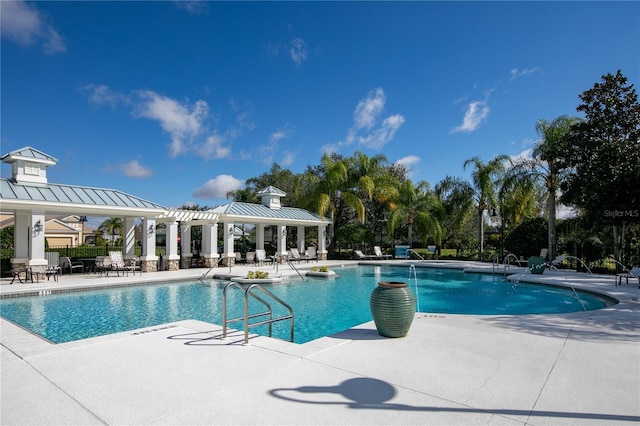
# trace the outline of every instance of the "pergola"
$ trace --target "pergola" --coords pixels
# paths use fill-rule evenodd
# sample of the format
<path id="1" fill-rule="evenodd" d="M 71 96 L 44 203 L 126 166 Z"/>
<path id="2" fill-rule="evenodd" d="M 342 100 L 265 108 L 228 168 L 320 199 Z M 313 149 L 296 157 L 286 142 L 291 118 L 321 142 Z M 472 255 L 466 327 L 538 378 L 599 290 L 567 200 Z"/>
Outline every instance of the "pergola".
<path id="1" fill-rule="evenodd" d="M 189 267 L 191 263 L 191 226 L 202 225 L 202 253 L 206 266 L 213 266 L 220 262 L 218 247 L 218 223 L 223 224 L 223 263 L 227 265 L 235 261 L 233 231 L 236 223 L 254 224 L 256 228 L 256 248 L 264 248 L 264 227 L 270 225 L 278 227 L 277 254 L 285 255 L 287 251 L 286 242 L 287 227 L 297 227 L 297 249 L 305 250 L 304 227 L 316 227 L 318 234 L 318 259 L 326 259 L 325 231 L 330 222 L 326 219 L 302 209 L 280 206 L 280 198 L 287 195 L 276 188 L 269 187 L 259 193 L 263 203 L 257 204 L 233 202 L 209 211 L 173 210 L 118 190 L 48 183 L 45 169 L 56 164 L 59 160 L 31 147 L 25 147 L 3 155 L 0 159 L 12 166 L 12 179 L 0 178 L 0 210 L 14 215 L 14 256 L 11 261 L 13 267 L 30 267 L 35 271 L 46 268 L 44 228 L 45 214 L 75 214 L 98 217 L 122 217 L 124 226 L 123 245 L 122 249 L 125 259 L 135 258 L 135 224 L 141 220 L 142 224 L 141 240 L 142 246 L 141 264 L 143 271 L 158 271 L 158 258 L 155 254 L 156 241 L 155 237 L 156 223 L 166 224 L 166 255 L 163 261 L 162 269 L 171 270 Z M 178 240 L 182 249 L 178 255 Z"/>

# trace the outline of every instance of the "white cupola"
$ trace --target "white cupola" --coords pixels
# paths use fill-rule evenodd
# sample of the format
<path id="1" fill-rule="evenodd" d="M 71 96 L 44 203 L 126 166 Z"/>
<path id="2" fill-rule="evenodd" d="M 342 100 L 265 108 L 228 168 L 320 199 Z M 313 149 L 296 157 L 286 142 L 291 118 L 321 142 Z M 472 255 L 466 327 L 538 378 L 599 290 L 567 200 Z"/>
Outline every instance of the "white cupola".
<path id="1" fill-rule="evenodd" d="M 46 169 L 51 166 L 57 164 L 58 160 L 31 147 L 25 147 L 18 150 L 15 150 L 6 154 L 1 158 L 2 162 L 7 163 L 12 165 L 12 180 L 18 184 L 47 184 L 47 180 Z"/>
<path id="2" fill-rule="evenodd" d="M 279 189 L 272 186 L 269 186 L 260 191 L 258 191 L 257 196 L 261 198 L 261 204 L 271 209 L 275 210 L 280 209 L 281 205 L 280 198 L 285 197 L 287 194 Z"/>

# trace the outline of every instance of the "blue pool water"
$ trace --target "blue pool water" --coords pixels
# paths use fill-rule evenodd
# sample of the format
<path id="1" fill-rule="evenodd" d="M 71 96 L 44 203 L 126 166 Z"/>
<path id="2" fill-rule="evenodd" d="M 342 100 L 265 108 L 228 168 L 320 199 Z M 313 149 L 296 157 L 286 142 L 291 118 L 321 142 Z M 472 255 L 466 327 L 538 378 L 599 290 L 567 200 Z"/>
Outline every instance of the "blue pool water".
<path id="1" fill-rule="evenodd" d="M 571 289 L 506 282 L 491 275 L 465 273 L 453 270 L 418 268 L 416 275 L 410 278 L 407 268 L 371 266 L 335 268 L 340 278 L 293 280 L 286 284 L 273 284 L 267 288 L 293 307 L 295 315 L 295 342 L 302 343 L 342 331 L 359 324 L 370 321 L 369 296 L 379 281 L 404 281 L 417 295 L 420 312 L 495 315 L 563 313 L 604 308 L 607 303 L 602 299 L 587 293 L 580 293 L 579 301 Z M 204 283 L 175 283 L 18 298 L 0 300 L 0 315 L 56 343 L 61 343 L 187 319 L 195 319 L 218 324 L 222 323 L 222 291 L 227 281 Z M 242 291 L 230 291 L 229 299 L 230 318 L 242 316 Z M 288 339 L 289 325 L 287 320 L 274 324 L 273 336 Z M 266 335 L 267 327 L 256 327 L 251 331 Z M 274 305 L 275 316 L 287 311 L 278 311 Z M 240 322 L 234 328 L 243 328 Z"/>

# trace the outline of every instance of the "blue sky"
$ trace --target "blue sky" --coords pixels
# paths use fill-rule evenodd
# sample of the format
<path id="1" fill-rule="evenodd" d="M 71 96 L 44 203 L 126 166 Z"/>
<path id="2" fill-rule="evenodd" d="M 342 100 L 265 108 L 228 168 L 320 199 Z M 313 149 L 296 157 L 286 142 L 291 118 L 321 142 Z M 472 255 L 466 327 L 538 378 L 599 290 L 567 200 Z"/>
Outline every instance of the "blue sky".
<path id="1" fill-rule="evenodd" d="M 226 203 L 225 192 L 242 187 L 245 180 L 268 171 L 274 162 L 297 173 L 319 163 L 323 152 L 384 154 L 390 162 L 406 162 L 414 181 L 425 180 L 434 185 L 447 175 L 469 177 L 462 163 L 476 154 L 486 161 L 498 154 L 525 155 L 536 140 L 535 122 L 565 114 L 577 115 L 578 95 L 598 82 L 603 74 L 620 69 L 638 91 L 640 76 L 640 2 L 105 2 L 2 2 L 1 135 L 2 154 L 29 145 L 57 158 L 59 163 L 48 171 L 49 182 L 113 188 L 171 207 L 192 204 L 213 206 Z M 3 165 L 2 177 L 10 176 L 10 167 Z"/>

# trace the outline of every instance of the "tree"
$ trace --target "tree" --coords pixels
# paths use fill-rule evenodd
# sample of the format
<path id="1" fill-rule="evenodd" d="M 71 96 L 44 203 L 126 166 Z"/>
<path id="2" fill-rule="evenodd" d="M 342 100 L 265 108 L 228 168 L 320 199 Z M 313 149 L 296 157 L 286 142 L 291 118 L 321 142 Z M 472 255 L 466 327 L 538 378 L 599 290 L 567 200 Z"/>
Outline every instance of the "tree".
<path id="1" fill-rule="evenodd" d="M 416 187 L 411 180 L 406 180 L 400 185 L 398 196 L 393 205 L 388 220 L 388 232 L 392 235 L 397 224 L 402 221 L 406 221 L 408 229 L 408 233 L 407 237 L 409 246 L 412 247 L 413 237 L 413 230 L 414 224 L 421 229 L 424 239 L 431 235 L 437 244 L 440 245 L 441 228 L 436 216 L 432 212 L 437 203 L 437 199 L 431 190 L 429 184 L 425 181 L 420 181 Z"/>
<path id="2" fill-rule="evenodd" d="M 262 174 L 258 177 L 247 179 L 245 190 L 237 190 L 235 193 L 227 195 L 233 195 L 235 200 L 253 203 L 260 202 L 256 195 L 257 192 L 269 186 L 273 186 L 283 191 L 287 194 L 286 200 L 282 202 L 287 206 L 295 205 L 295 201 L 297 197 L 297 193 L 296 189 L 298 178 L 288 169 L 284 169 L 275 162 L 269 171 Z"/>
<path id="3" fill-rule="evenodd" d="M 563 191 L 562 201 L 577 207 L 593 220 L 611 221 L 614 235 L 614 252 L 618 260 L 622 260 L 626 228 L 630 222 L 638 222 L 640 217 L 640 107 L 636 91 L 619 70 L 615 75 L 609 74 L 602 76 L 602 81 L 580 95 L 582 102 L 576 109 L 585 114 L 585 121 L 573 126 L 563 145 L 565 151 L 563 166 L 570 168 L 572 172 L 561 187 Z"/>
<path id="4" fill-rule="evenodd" d="M 557 200 L 560 182 L 566 175 L 567 170 L 561 166 L 561 159 L 563 155 L 563 140 L 569 133 L 572 126 L 580 121 L 577 117 L 561 116 L 551 121 L 540 119 L 536 124 L 536 131 L 540 137 L 533 149 L 531 158 L 520 159 L 512 166 L 508 173 L 507 186 L 524 188 L 529 187 L 537 182 L 543 185 L 546 191 L 546 211 L 548 222 L 547 243 L 549 259 L 554 259 L 556 255 L 556 222 Z M 516 202 L 511 209 L 524 205 Z"/>
<path id="5" fill-rule="evenodd" d="M 335 213 L 347 206 L 353 209 L 362 224 L 365 219 L 365 205 L 360 197 L 360 193 L 369 191 L 367 187 L 359 188 L 354 185 L 352 172 L 350 175 L 350 169 L 353 165 L 353 160 L 334 154 L 330 155 L 325 153 L 321 159 L 321 166 L 314 169 L 309 168 L 303 178 L 302 187 L 309 188 L 308 192 L 301 197 L 300 204 L 323 217 L 328 215 L 331 221 L 330 234 L 332 246 L 335 247 L 336 239 L 336 229 L 343 223 L 341 215 Z"/>
<path id="6" fill-rule="evenodd" d="M 456 248 L 460 248 L 464 239 L 463 232 L 466 224 L 473 213 L 474 193 L 473 187 L 467 182 L 459 178 L 448 176 L 435 185 L 435 195 L 439 198 L 439 203 L 442 207 L 441 214 L 439 218 L 442 228 L 442 244 L 454 243 Z"/>
<path id="7" fill-rule="evenodd" d="M 478 223 L 479 252 L 478 257 L 481 261 L 484 247 L 484 212 L 490 207 L 496 205 L 496 189 L 497 183 L 503 176 L 505 172 L 505 162 L 510 161 L 509 157 L 505 155 L 498 155 L 485 164 L 476 156 L 466 160 L 464 163 L 464 170 L 469 165 L 473 165 L 474 169 L 472 173 L 472 178 Z"/>
<path id="8" fill-rule="evenodd" d="M 112 244 L 116 242 L 116 235 L 121 237 L 124 233 L 124 228 L 122 218 L 118 217 L 114 217 L 104 220 L 98 227 L 98 231 L 102 234 L 111 235 L 111 242 Z"/>

